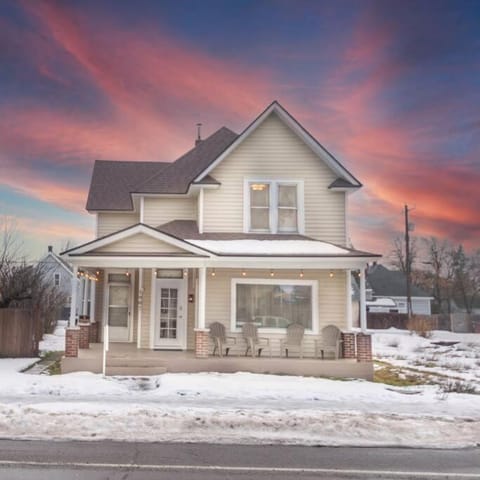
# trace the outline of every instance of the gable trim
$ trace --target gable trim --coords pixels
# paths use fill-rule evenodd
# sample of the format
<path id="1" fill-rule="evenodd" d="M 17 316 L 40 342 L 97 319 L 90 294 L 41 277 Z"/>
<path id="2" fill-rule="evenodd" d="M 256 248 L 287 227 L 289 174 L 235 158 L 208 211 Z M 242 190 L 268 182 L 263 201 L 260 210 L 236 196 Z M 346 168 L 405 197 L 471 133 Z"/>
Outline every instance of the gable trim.
<path id="1" fill-rule="evenodd" d="M 206 250 L 193 245 L 166 233 L 161 232 L 145 224 L 140 223 L 127 228 L 110 234 L 61 253 L 68 256 L 72 255 L 77 256 L 82 254 L 89 253 L 97 249 L 131 237 L 138 234 L 144 234 L 153 238 L 171 245 L 191 253 L 205 256 Z"/>
<path id="2" fill-rule="evenodd" d="M 208 166 L 204 171 L 193 180 L 193 182 L 199 182 L 214 169 L 234 150 L 258 128 L 272 113 L 276 114 L 311 150 L 325 162 L 328 167 L 338 175 L 354 185 L 355 188 L 360 188 L 362 184 L 324 147 L 288 112 L 276 101 L 270 105 L 258 116 L 217 158 L 217 159 Z"/>
<path id="3" fill-rule="evenodd" d="M 62 260 L 57 257 L 56 254 L 52 253 L 53 252 L 48 252 L 48 253 L 43 259 L 39 261 L 39 263 L 43 263 L 49 258 L 53 258 L 56 262 L 59 265 L 68 273 L 71 278 L 73 276 L 73 272 L 64 264 Z"/>

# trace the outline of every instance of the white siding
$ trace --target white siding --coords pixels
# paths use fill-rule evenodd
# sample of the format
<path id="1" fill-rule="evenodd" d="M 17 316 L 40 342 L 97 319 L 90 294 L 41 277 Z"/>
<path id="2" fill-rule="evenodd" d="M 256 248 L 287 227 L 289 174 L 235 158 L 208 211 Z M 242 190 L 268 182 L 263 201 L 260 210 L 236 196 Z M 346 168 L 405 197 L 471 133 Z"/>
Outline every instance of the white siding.
<path id="1" fill-rule="evenodd" d="M 173 220 L 197 220 L 197 199 L 193 197 L 168 198 L 148 197 L 144 197 L 144 223 L 151 226 L 156 227 Z"/>
<path id="2" fill-rule="evenodd" d="M 337 177 L 276 115 L 272 115 L 217 167 L 210 174 L 222 184 L 218 190 L 206 190 L 204 201 L 204 231 L 222 231 L 239 232 L 243 231 L 243 191 L 245 178 L 264 178 L 284 180 L 304 180 L 305 224 L 305 235 L 339 244 L 345 244 L 345 194 L 341 192 L 333 192 L 327 188 Z"/>
<path id="3" fill-rule="evenodd" d="M 319 331 L 327 325 L 332 324 L 341 329 L 347 329 L 346 314 L 346 278 L 345 271 L 336 270 L 332 279 L 329 275 L 329 271 L 323 270 L 309 271 L 304 272 L 303 280 L 318 280 L 318 307 Z M 231 320 L 231 278 L 242 278 L 241 270 L 231 269 L 217 269 L 215 277 L 209 275 L 207 279 L 206 326 L 214 322 L 222 322 L 226 327 L 228 334 L 237 337 L 237 343 L 233 353 L 242 353 L 244 349 L 244 343 L 240 334 L 230 332 Z M 284 333 L 274 333 L 264 334 L 260 332 L 261 336 L 269 336 L 273 355 L 280 355 L 280 340 L 286 337 Z M 319 339 L 322 335 L 305 335 L 304 342 L 304 356 L 314 356 L 314 339 Z M 299 271 L 277 270 L 275 274 L 275 279 L 299 279 Z M 269 270 L 248 270 L 248 278 L 261 278 L 270 279 Z"/>
<path id="4" fill-rule="evenodd" d="M 165 253 L 183 253 L 184 250 L 141 233 L 115 242 L 106 246 L 93 250 L 96 252 L 119 252 L 121 253 L 126 252 Z"/>
<path id="5" fill-rule="evenodd" d="M 139 217 L 137 213 L 98 213 L 98 238 L 115 232 L 123 229 L 132 225 L 139 223 Z"/>

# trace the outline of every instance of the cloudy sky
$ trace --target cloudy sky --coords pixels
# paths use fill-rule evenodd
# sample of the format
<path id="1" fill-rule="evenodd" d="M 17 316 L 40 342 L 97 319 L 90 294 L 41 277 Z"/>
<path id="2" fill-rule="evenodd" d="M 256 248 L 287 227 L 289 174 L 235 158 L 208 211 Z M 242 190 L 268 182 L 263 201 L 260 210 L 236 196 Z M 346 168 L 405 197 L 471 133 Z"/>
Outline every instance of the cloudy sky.
<path id="1" fill-rule="evenodd" d="M 366 185 L 350 198 L 351 235 L 356 248 L 387 253 L 393 237 L 401 231 L 403 203 L 416 207 L 412 214 L 416 234 L 445 237 L 471 248 L 479 246 L 480 224 L 480 2 L 476 1 L 280 1 L 181 1 L 5 1 L 0 2 L 0 214 L 16 217 L 17 227 L 25 239 L 31 258 L 39 255 L 49 243 L 59 247 L 66 239 L 80 243 L 93 237 L 93 219 L 84 209 L 94 159 L 172 161 L 192 146 L 197 121 L 203 122 L 205 136 L 224 124 L 238 133 L 275 98 Z"/>

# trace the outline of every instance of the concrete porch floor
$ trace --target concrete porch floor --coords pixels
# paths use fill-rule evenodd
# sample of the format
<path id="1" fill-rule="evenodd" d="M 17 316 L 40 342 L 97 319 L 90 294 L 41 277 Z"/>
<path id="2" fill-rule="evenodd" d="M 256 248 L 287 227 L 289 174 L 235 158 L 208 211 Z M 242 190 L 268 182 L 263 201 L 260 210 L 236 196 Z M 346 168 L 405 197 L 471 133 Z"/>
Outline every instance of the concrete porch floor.
<path id="1" fill-rule="evenodd" d="M 212 372 L 227 373 L 243 372 L 328 377 L 373 379 L 373 362 L 358 362 L 354 359 L 322 360 L 315 358 L 306 358 L 300 359 L 296 357 L 285 358 L 264 356 L 260 357 L 230 356 L 221 358 L 212 356 L 204 359 L 197 359 L 193 351 L 177 351 L 138 349 L 135 344 L 112 343 L 107 358 L 107 375 L 155 375 L 167 372 L 178 373 Z M 90 344 L 90 349 L 80 349 L 78 357 L 63 357 L 61 364 L 62 374 L 79 371 L 102 372 L 102 343 Z"/>

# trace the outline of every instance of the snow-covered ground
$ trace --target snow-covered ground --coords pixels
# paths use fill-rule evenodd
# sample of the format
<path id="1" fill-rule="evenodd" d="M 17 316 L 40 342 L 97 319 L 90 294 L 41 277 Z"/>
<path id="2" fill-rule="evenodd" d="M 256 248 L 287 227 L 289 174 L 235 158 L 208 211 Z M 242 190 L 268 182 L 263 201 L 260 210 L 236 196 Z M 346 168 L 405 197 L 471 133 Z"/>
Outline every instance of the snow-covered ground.
<path id="1" fill-rule="evenodd" d="M 64 320 L 60 320 L 57 325 L 53 334 L 44 334 L 43 338 L 39 345 L 40 352 L 43 353 L 51 351 L 64 351 L 65 347 L 65 329 L 68 322 Z"/>
<path id="2" fill-rule="evenodd" d="M 373 339 L 373 351 L 376 359 L 404 369 L 411 375 L 417 375 L 430 382 L 441 383 L 450 382 L 459 380 L 465 385 L 469 385 L 474 388 L 480 393 L 480 334 L 462 334 L 443 331 L 432 331 L 430 338 L 424 338 L 408 331 L 391 328 L 387 330 L 376 330 Z"/>
<path id="3" fill-rule="evenodd" d="M 391 329 L 374 334 L 374 351 L 382 369 L 385 361 L 399 369 L 399 378 L 406 372 L 429 384 L 400 387 L 358 380 L 349 381 L 242 373 L 232 374 L 169 374 L 143 378 L 107 377 L 84 372 L 65 375 L 28 375 L 21 372 L 37 359 L 0 359 L 0 438 L 11 438 L 117 440 L 243 443 L 280 443 L 313 445 L 397 446 L 456 448 L 480 445 L 480 395 L 447 392 L 440 386 L 445 379 L 455 379 L 473 385 L 479 385 L 480 335 L 434 332 L 431 338 L 425 339 L 404 331 Z M 53 335 L 46 336 L 41 346 L 42 352 L 63 350 L 65 324 L 61 324 Z M 453 345 L 439 345 L 435 342 L 460 342 Z M 435 379 L 425 376 L 422 371 L 430 372 Z"/>

